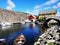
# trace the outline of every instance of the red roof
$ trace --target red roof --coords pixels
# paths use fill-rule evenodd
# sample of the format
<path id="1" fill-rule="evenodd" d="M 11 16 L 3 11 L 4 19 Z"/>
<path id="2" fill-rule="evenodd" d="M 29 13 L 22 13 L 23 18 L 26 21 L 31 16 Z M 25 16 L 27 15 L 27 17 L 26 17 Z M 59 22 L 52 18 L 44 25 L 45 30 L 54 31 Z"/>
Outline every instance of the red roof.
<path id="1" fill-rule="evenodd" d="M 29 20 L 34 19 L 35 19 L 35 17 L 31 15 L 29 16 L 28 17 Z"/>

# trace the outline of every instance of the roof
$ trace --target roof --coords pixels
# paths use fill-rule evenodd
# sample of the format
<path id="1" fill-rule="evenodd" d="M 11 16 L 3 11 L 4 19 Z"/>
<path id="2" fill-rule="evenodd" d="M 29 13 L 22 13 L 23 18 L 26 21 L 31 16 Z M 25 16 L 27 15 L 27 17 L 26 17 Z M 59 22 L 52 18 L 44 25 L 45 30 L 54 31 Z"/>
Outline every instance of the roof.
<path id="1" fill-rule="evenodd" d="M 52 18 L 60 20 L 60 16 L 50 16 L 45 19 L 47 19 Z"/>
<path id="2" fill-rule="evenodd" d="M 43 10 L 45 11 L 40 11 L 39 14 L 53 14 L 57 13 L 57 10 Z"/>

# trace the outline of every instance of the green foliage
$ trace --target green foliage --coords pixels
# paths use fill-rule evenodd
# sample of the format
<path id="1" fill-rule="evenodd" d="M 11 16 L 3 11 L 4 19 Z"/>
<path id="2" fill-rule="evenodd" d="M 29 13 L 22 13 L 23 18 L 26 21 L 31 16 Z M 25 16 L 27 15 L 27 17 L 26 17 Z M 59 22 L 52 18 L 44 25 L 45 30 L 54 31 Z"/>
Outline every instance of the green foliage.
<path id="1" fill-rule="evenodd" d="M 43 18 L 37 18 L 38 21 L 44 21 L 46 19 L 42 17 Z"/>
<path id="2" fill-rule="evenodd" d="M 48 45 L 57 45 L 52 42 L 49 42 L 51 43 L 48 43 Z"/>

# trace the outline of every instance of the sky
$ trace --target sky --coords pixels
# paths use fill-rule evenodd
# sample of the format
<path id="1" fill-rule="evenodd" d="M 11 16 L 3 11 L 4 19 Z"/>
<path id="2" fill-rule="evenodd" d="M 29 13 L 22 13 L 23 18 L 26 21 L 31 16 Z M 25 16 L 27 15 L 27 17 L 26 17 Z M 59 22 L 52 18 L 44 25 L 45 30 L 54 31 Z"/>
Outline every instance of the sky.
<path id="1" fill-rule="evenodd" d="M 8 10 L 12 10 L 22 12 L 30 13 L 31 14 L 38 15 L 39 11 L 46 10 L 50 10 L 57 9 L 57 15 L 60 16 L 60 0 L 0 0 L 0 8 L 7 9 Z"/>

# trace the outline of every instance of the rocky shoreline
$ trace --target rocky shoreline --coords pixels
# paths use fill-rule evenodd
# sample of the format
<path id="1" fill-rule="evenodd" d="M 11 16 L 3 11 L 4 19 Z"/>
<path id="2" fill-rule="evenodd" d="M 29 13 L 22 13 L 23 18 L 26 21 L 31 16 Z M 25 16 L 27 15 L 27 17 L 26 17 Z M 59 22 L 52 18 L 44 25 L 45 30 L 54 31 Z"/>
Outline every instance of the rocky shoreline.
<path id="1" fill-rule="evenodd" d="M 38 40 L 33 44 L 35 45 L 49 45 L 49 43 L 54 43 L 52 44 L 54 45 L 60 45 L 60 40 L 59 42 L 60 38 L 60 26 L 55 25 L 50 28 L 46 30 L 48 31 L 46 31 L 40 36 L 39 36 Z M 50 44 L 50 45 L 51 45 L 51 44 Z"/>

